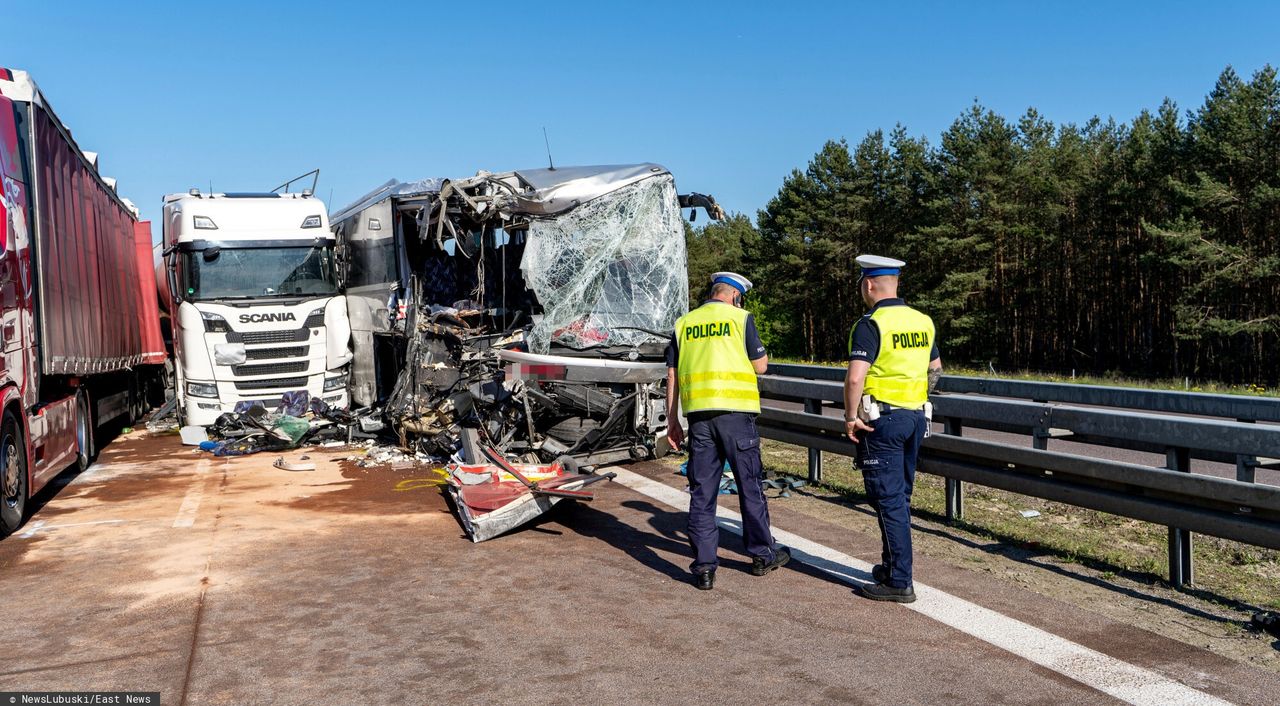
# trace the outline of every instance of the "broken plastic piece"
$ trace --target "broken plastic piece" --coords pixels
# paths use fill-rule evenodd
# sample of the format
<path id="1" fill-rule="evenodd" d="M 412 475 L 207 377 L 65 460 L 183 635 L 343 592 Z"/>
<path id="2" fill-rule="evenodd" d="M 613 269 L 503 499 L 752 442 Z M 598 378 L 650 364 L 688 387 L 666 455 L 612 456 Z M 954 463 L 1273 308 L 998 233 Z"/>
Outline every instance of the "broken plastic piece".
<path id="1" fill-rule="evenodd" d="M 207 433 L 204 427 L 189 425 L 181 428 L 180 431 L 181 440 L 184 445 L 199 446 L 201 443 L 209 440 Z"/>
<path id="2" fill-rule="evenodd" d="M 277 418 L 272 426 L 272 432 L 283 440 L 296 445 L 310 429 L 310 423 L 305 419 L 287 415 L 282 415 Z"/>
<path id="3" fill-rule="evenodd" d="M 273 466 L 282 470 L 299 472 L 304 471 L 312 471 L 316 470 L 316 465 L 312 462 L 287 462 L 283 457 L 279 457 L 273 464 Z"/>

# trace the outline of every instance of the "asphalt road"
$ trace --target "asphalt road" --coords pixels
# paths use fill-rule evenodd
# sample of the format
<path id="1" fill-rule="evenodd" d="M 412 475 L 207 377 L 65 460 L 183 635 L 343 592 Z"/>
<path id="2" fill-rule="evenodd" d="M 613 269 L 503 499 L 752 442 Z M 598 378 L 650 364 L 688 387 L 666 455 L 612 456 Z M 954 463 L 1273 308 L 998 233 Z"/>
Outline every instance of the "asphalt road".
<path id="1" fill-rule="evenodd" d="M 348 452 L 309 452 L 318 470 L 292 473 L 271 467 L 271 456 L 216 460 L 179 446 L 176 438 L 135 432 L 109 445 L 94 468 L 38 499 L 43 506 L 20 532 L 0 542 L 0 591 L 5 639 L 0 661 L 2 689 L 160 690 L 165 704 L 718 702 L 1107 703 L 1117 699 L 1068 676 L 1082 665 L 1042 666 L 990 634 L 956 628 L 949 609 L 1025 627 L 1031 657 L 1053 640 L 1207 702 L 1274 703 L 1280 677 L 945 564 L 918 558 L 917 575 L 931 587 L 912 608 L 867 602 L 851 590 L 861 574 L 849 566 L 878 556 L 878 538 L 838 529 L 775 503 L 773 523 L 807 546 L 806 558 L 765 577 L 751 576 L 737 536 L 724 532 L 717 590 L 699 593 L 688 582 L 683 509 L 666 502 L 683 496 L 668 466 L 639 464 L 618 483 L 598 484 L 595 503 L 562 505 L 538 525 L 475 546 L 463 537 L 430 468 L 362 469 L 341 460 Z"/>

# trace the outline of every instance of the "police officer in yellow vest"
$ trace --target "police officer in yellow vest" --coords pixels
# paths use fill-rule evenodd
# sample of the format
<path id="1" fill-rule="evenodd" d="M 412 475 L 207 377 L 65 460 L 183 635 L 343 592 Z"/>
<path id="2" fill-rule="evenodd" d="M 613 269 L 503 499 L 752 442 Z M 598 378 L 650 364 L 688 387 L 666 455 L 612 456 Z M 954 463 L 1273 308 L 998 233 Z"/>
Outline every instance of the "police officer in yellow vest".
<path id="1" fill-rule="evenodd" d="M 749 280 L 733 272 L 720 272 L 713 275 L 710 296 L 702 305 L 678 320 L 667 353 L 668 376 L 667 401 L 668 439 L 677 450 L 685 440 L 679 417 L 680 406 L 689 419 L 689 459 L 687 467 L 690 495 L 688 534 L 695 558 L 691 566 L 695 586 L 703 591 L 713 589 L 719 540 L 716 519 L 717 498 L 724 466 L 727 462 L 737 483 L 746 552 L 753 558 L 752 574 L 760 577 L 787 563 L 791 555 L 785 547 L 774 545 L 762 483 L 763 479 L 759 437 L 754 420 L 761 410 L 756 375 L 766 371 L 768 359 L 751 315 L 742 308 L 742 296 L 753 286 Z"/>
<path id="2" fill-rule="evenodd" d="M 855 259 L 862 270 L 859 291 L 870 311 L 856 323 L 850 334 L 850 361 L 844 385 L 847 436 L 858 445 L 854 461 L 863 474 L 868 498 L 877 512 L 882 535 L 882 561 L 872 569 L 876 583 L 862 587 L 861 593 L 869 599 L 907 603 L 915 601 L 912 579 L 912 549 L 910 531 L 910 504 L 918 453 L 928 425 L 926 406 L 942 370 L 934 325 L 930 317 L 906 305 L 897 292 L 900 270 L 906 263 L 892 258 L 864 255 Z"/>

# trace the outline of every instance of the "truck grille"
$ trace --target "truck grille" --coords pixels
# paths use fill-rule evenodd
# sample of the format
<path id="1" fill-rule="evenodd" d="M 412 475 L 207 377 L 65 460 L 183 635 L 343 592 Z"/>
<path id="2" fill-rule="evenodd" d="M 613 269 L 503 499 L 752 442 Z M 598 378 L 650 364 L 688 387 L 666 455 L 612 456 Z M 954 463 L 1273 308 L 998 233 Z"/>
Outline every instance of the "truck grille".
<path id="1" fill-rule="evenodd" d="M 227 334 L 228 341 L 234 343 L 242 343 L 250 345 L 263 344 L 293 343 L 307 341 L 310 335 L 310 331 L 307 327 L 292 330 L 255 332 L 231 332 Z"/>
<path id="2" fill-rule="evenodd" d="M 304 346 L 296 347 L 251 349 L 246 351 L 246 360 L 256 360 L 286 358 L 296 358 L 308 356 L 308 347 Z"/>
<path id="3" fill-rule="evenodd" d="M 262 405 L 267 411 L 275 411 L 280 405 L 283 399 L 279 398 L 270 398 L 268 399 L 248 399 L 243 401 L 253 404 L 257 403 Z"/>
<path id="4" fill-rule="evenodd" d="M 307 386 L 307 379 L 304 375 L 303 377 L 281 378 L 262 380 L 240 381 L 235 381 L 236 390 L 286 389 L 290 390 L 303 389 Z"/>
<path id="5" fill-rule="evenodd" d="M 309 361 L 300 361 L 273 363 L 256 365 L 241 365 L 233 366 L 233 373 L 238 376 L 267 375 L 277 375 L 303 372 L 308 368 Z"/>
<path id="6" fill-rule="evenodd" d="M 324 310 L 322 309 L 309 315 L 305 321 L 304 326 L 306 328 L 315 328 L 324 326 Z"/>

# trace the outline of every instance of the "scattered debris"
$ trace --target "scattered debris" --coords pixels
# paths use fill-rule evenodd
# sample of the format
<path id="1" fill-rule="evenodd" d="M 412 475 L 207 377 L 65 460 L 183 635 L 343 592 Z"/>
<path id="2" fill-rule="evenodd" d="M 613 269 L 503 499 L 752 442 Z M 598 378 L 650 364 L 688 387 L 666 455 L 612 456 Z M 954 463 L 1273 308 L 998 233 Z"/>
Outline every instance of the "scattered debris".
<path id="1" fill-rule="evenodd" d="M 200 449 L 210 451 L 216 456 L 232 456 L 252 454 L 262 451 L 278 451 L 297 447 L 305 443 L 320 444 L 334 442 L 341 446 L 358 433 L 362 436 L 369 436 L 355 430 L 359 417 L 351 412 L 330 406 L 320 399 L 310 397 L 306 390 L 286 393 L 275 411 L 269 413 L 260 402 L 240 402 L 233 412 L 221 414 L 208 430 L 218 441 L 201 440 Z M 184 427 L 198 429 L 205 431 L 200 427 Z"/>
<path id="2" fill-rule="evenodd" d="M 279 457 L 273 464 L 274 467 L 282 470 L 298 472 L 308 471 L 312 471 L 316 470 L 316 464 L 311 462 L 288 462 L 283 457 Z M 308 458 L 303 455 L 303 459 Z"/>
<path id="3" fill-rule="evenodd" d="M 806 486 L 808 482 L 806 479 L 801 479 L 785 476 L 777 476 L 770 478 L 768 472 L 766 472 L 766 477 L 763 481 L 763 485 L 767 488 L 772 488 L 781 490 L 778 497 L 787 498 L 791 496 L 790 491 L 799 489 Z"/>
<path id="4" fill-rule="evenodd" d="M 762 490 L 775 489 L 782 491 L 775 497 L 787 498 L 791 497 L 790 491 L 807 486 L 808 480 L 776 474 L 770 471 L 765 471 L 762 482 Z M 739 488 L 727 461 L 722 470 L 722 475 L 719 490 L 720 495 L 738 494 Z M 687 472 L 688 461 L 684 461 L 675 474 L 687 477 Z"/>
<path id="5" fill-rule="evenodd" d="M 1042 514 L 1038 511 L 1034 510 L 1024 510 L 1020 511 L 1020 515 L 1024 518 L 1033 518 L 1038 517 Z"/>
<path id="6" fill-rule="evenodd" d="M 204 427 L 196 426 L 185 426 L 180 429 L 181 440 L 184 445 L 197 446 L 209 440 L 208 435 Z"/>
<path id="7" fill-rule="evenodd" d="M 146 426 L 148 430 L 153 433 L 167 432 L 178 428 L 177 411 L 177 398 L 173 397 L 168 400 L 160 407 L 152 413 L 147 422 Z"/>
<path id="8" fill-rule="evenodd" d="M 390 445 L 376 445 L 372 442 L 367 442 L 366 450 L 362 453 L 349 456 L 346 459 L 358 467 L 364 468 L 378 466 L 387 466 L 395 469 L 415 467 L 435 462 L 432 457 L 422 452 L 409 451 Z"/>
<path id="9" fill-rule="evenodd" d="M 1259 630 L 1267 632 L 1276 637 L 1280 637 L 1280 613 L 1272 611 L 1263 611 L 1253 615 L 1251 619 L 1251 625 Z"/>
<path id="10" fill-rule="evenodd" d="M 582 488 L 603 480 L 611 480 L 617 476 L 611 473 L 601 475 L 572 473 L 559 464 L 512 464 L 499 451 L 483 446 L 480 451 L 487 464 L 450 464 L 446 489 L 455 506 L 464 529 L 473 542 L 479 542 L 495 537 L 524 524 L 539 516 L 564 499 L 590 501 L 595 496 Z"/>

